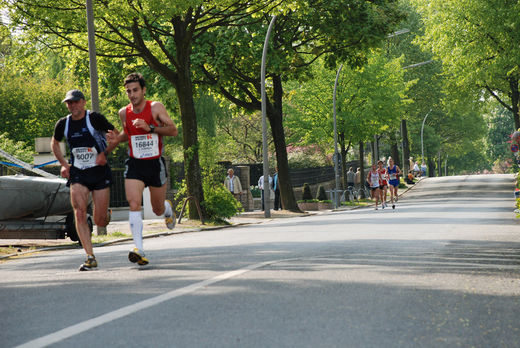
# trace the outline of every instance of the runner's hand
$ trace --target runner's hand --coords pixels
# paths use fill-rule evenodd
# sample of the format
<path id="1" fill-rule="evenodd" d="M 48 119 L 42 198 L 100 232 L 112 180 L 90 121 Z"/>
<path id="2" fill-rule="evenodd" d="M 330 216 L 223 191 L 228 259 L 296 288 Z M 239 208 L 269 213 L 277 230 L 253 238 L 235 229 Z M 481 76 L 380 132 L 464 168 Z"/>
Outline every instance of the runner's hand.
<path id="1" fill-rule="evenodd" d="M 62 177 L 68 179 L 70 175 L 70 165 L 67 164 L 67 165 L 61 167 L 60 174 Z"/>
<path id="2" fill-rule="evenodd" d="M 107 164 L 107 158 L 104 152 L 102 152 L 98 154 L 96 158 L 96 165 L 103 166 Z"/>

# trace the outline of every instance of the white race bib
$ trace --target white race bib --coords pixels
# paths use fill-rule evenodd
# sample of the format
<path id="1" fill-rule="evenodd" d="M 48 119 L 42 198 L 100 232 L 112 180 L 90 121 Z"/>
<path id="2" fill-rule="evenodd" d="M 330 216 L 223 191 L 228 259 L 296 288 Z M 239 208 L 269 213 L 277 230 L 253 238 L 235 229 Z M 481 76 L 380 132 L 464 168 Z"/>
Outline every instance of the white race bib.
<path id="1" fill-rule="evenodd" d="M 391 173 L 390 176 L 390 180 L 396 180 L 397 178 L 396 174 L 395 173 Z"/>
<path id="2" fill-rule="evenodd" d="M 74 166 L 81 170 L 91 168 L 96 166 L 96 160 L 98 153 L 95 147 L 80 147 L 72 149 L 72 153 L 74 157 Z"/>
<path id="3" fill-rule="evenodd" d="M 143 135 L 135 135 L 131 136 L 131 140 L 132 146 L 133 157 L 137 159 L 143 159 L 156 157 L 160 155 L 159 146 L 159 138 L 157 134 L 145 134 Z"/>

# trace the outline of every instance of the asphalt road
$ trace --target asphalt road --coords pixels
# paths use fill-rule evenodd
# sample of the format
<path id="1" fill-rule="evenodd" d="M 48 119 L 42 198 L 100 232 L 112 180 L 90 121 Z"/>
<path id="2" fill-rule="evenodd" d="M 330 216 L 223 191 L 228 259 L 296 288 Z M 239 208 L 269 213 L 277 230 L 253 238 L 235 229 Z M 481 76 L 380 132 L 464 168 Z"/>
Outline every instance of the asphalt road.
<path id="1" fill-rule="evenodd" d="M 0 264 L 0 346 L 106 347 L 487 347 L 520 347 L 520 226 L 514 216 L 513 175 L 484 175 L 425 179 L 401 198 L 395 210 L 367 208 L 315 216 L 286 219 L 250 226 L 169 236 L 144 240 L 151 265 L 141 268 L 127 262 L 128 244 L 96 248 L 99 270 L 90 272 L 75 271 L 84 258 L 81 249 L 49 252 Z"/>

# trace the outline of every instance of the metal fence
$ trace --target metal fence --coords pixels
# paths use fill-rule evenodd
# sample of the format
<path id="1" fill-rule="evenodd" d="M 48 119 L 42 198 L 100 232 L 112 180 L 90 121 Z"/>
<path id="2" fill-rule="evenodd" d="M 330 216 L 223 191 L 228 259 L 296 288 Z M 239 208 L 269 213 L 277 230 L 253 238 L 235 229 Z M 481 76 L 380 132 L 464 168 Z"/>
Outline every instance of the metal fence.
<path id="1" fill-rule="evenodd" d="M 113 183 L 110 192 L 110 207 L 128 207 L 124 185 L 124 178 L 126 154 L 119 156 L 110 156 L 109 163 L 111 167 Z M 298 169 L 290 169 L 291 182 L 293 187 L 301 187 L 305 182 L 311 185 L 334 180 L 334 166 L 323 167 Z M 172 187 L 176 187 L 184 178 L 184 164 L 171 162 L 167 160 L 168 173 L 169 177 L 169 189 L 167 194 L 169 199 L 172 199 L 174 194 Z M 256 186 L 263 170 L 262 164 L 257 164 L 223 165 L 223 175 L 228 167 L 247 166 L 250 168 L 250 179 L 251 185 Z M 9 166 L 0 163 L 0 176 L 20 174 L 34 176 L 35 174 L 22 168 Z M 60 166 L 48 166 L 42 169 L 48 172 L 56 175 L 60 175 Z M 347 168 L 350 166 L 357 166 L 357 161 L 347 162 Z"/>

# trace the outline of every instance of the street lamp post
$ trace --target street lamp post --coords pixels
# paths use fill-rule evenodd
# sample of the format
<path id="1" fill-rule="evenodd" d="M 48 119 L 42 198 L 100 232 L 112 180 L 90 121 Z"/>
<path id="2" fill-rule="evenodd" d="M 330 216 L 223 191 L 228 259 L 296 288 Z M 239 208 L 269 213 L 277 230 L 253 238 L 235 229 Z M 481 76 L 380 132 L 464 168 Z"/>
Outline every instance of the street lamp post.
<path id="1" fill-rule="evenodd" d="M 422 161 L 424 161 L 424 153 L 423 138 L 423 134 L 424 126 L 426 119 L 432 110 L 433 109 L 430 109 L 424 118 L 422 123 L 421 132 L 421 143 L 422 157 Z"/>
<path id="2" fill-rule="evenodd" d="M 263 151 L 263 181 L 264 193 L 263 197 L 264 201 L 264 215 L 266 218 L 270 218 L 270 206 L 269 165 L 268 151 L 267 132 L 266 107 L 265 73 L 266 57 L 269 38 L 276 18 L 276 16 L 273 16 L 268 28 L 268 30 L 265 39 L 263 50 L 261 66 L 261 99 L 262 121 L 262 129 Z"/>

